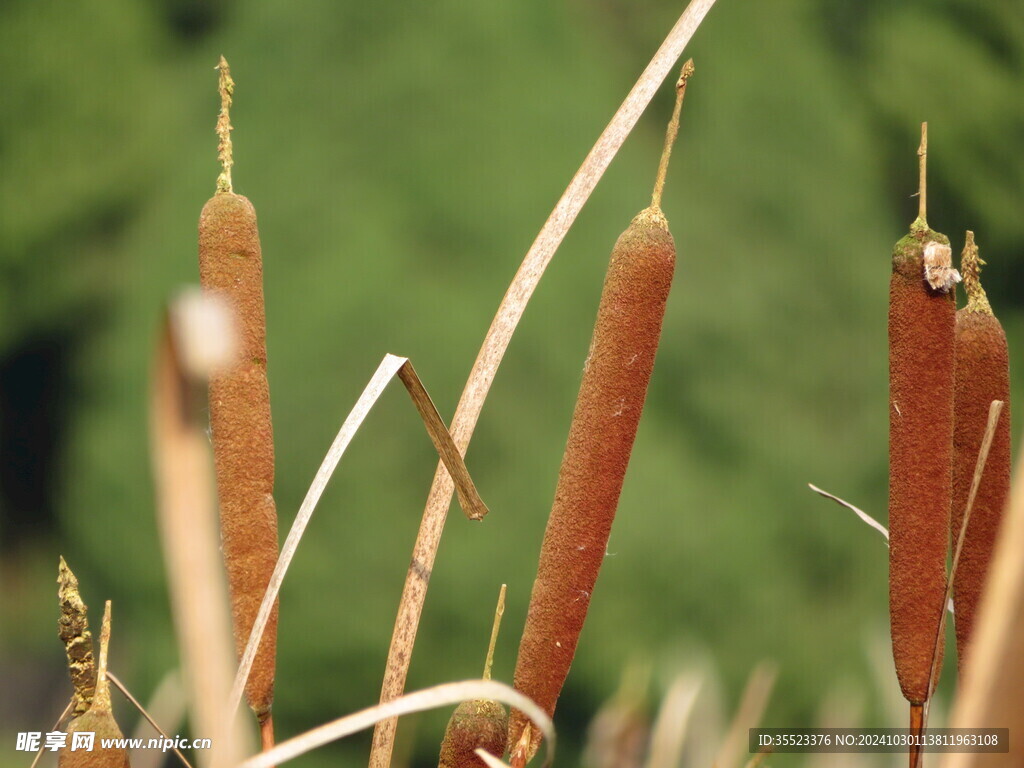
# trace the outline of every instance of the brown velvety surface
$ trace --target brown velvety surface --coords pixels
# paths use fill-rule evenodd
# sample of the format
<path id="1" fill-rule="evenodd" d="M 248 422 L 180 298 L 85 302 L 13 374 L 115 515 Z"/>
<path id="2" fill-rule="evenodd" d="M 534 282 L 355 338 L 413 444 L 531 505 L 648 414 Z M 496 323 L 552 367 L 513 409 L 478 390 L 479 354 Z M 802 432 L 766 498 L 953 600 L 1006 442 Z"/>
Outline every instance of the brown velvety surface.
<path id="1" fill-rule="evenodd" d="M 674 268 L 675 247 L 668 229 L 641 219 L 642 213 L 618 239 L 612 254 L 600 302 L 595 328 L 563 459 L 553 507 L 549 517 L 514 676 L 514 686 L 552 714 L 576 648 L 606 547 L 653 367 Z M 510 748 L 518 741 L 525 723 L 523 714 L 513 710 L 509 733 Z M 532 751 L 540 744 L 537 736 Z"/>
<path id="2" fill-rule="evenodd" d="M 201 213 L 199 228 L 200 275 L 203 289 L 225 296 L 235 311 L 241 346 L 237 366 L 212 378 L 209 390 L 210 417 L 220 507 L 222 542 L 231 595 L 235 641 L 239 656 L 243 651 L 278 556 L 277 513 L 273 499 L 274 457 L 268 382 L 266 372 L 265 320 L 262 281 L 262 263 L 255 211 L 246 197 L 222 192 L 209 200 Z M 266 628 L 246 689 L 247 701 L 261 720 L 269 713 L 272 701 L 276 644 L 277 605 Z"/>
<path id="3" fill-rule="evenodd" d="M 959 534 L 979 452 L 986 426 L 991 400 L 1002 400 L 1004 404 L 969 522 L 954 584 L 955 626 L 959 669 L 963 669 L 967 645 L 1002 515 L 1009 494 L 1011 467 L 1010 444 L 1009 364 L 1006 337 L 995 315 L 961 309 L 956 316 L 956 338 L 954 458 L 952 520 L 952 542 Z"/>
<path id="4" fill-rule="evenodd" d="M 449 721 L 441 748 L 439 759 L 439 768 L 486 768 L 486 764 L 473 752 L 479 747 L 500 758 L 505 750 L 508 727 L 508 717 L 504 707 L 498 702 L 486 699 L 481 699 L 464 702 L 458 706 Z"/>
<path id="5" fill-rule="evenodd" d="M 100 742 L 104 739 L 122 739 L 123 735 L 111 713 L 108 700 L 105 707 L 94 707 L 70 722 L 66 728 L 67 737 L 66 746 L 60 749 L 58 757 L 58 768 L 130 768 L 127 750 L 115 748 L 102 749 Z M 73 733 L 94 733 L 92 751 L 81 748 L 72 751 Z"/>
<path id="6" fill-rule="evenodd" d="M 953 387 L 955 302 L 952 294 L 935 293 L 925 286 L 921 259 L 923 245 L 931 240 L 949 241 L 931 230 L 905 236 L 894 250 L 889 309 L 890 393 L 890 484 L 889 493 L 890 575 L 889 586 L 891 631 L 896 671 L 903 694 L 912 703 L 922 704 L 928 696 L 928 679 L 945 593 L 952 478 Z"/>

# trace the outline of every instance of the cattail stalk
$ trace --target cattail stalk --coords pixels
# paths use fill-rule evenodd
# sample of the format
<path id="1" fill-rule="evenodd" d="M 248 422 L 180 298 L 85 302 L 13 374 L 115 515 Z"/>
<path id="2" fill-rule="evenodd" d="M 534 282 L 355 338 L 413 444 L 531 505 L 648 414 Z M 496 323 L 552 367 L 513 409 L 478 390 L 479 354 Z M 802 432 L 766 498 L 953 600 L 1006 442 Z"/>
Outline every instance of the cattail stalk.
<path id="1" fill-rule="evenodd" d="M 278 556 L 277 514 L 273 497 L 274 457 L 267 365 L 261 252 L 255 211 L 248 199 L 233 192 L 231 177 L 232 158 L 229 113 L 234 87 L 226 61 L 222 57 L 219 66 L 222 107 L 217 126 L 221 170 L 215 195 L 204 205 L 199 222 L 199 261 L 201 282 L 204 291 L 224 297 L 235 313 L 240 343 L 236 365 L 211 377 L 209 387 L 209 409 L 220 512 L 222 547 L 228 576 L 236 651 L 242 654 Z M 273 696 L 277 614 L 276 603 L 246 685 L 246 699 L 260 722 L 265 747 L 272 744 L 271 707 Z"/>
<path id="2" fill-rule="evenodd" d="M 924 205 L 927 134 L 924 123 L 920 151 L 920 211 L 909 232 L 893 249 L 888 328 L 889 341 L 890 429 L 889 451 L 890 615 L 894 660 L 902 693 L 911 705 L 911 725 L 920 727 L 924 704 L 932 694 L 929 682 L 936 637 L 944 604 L 952 480 L 953 400 L 955 300 L 952 290 L 960 276 L 952 268 L 948 237 L 929 229 Z M 911 753 L 911 766 L 917 758 Z"/>
<path id="3" fill-rule="evenodd" d="M 973 477 L 974 459 L 980 449 L 990 402 L 997 399 L 1005 404 L 999 420 L 965 533 L 954 589 L 955 627 L 959 670 L 963 671 L 976 615 L 1010 487 L 1011 460 L 1010 453 L 1009 362 L 1006 336 L 990 305 L 980 281 L 981 261 L 972 231 L 968 231 L 961 261 L 961 272 L 969 303 L 956 314 L 955 341 L 955 412 L 953 476 L 952 533 L 954 539 L 959 534 Z"/>
<path id="4" fill-rule="evenodd" d="M 666 144 L 651 206 L 639 213 L 618 240 L 613 249 L 556 490 L 555 499 L 547 526 L 514 676 L 514 686 L 552 714 L 572 661 L 606 547 L 651 375 L 675 263 L 675 246 L 659 204 L 671 145 L 678 128 L 679 111 L 693 64 L 688 60 L 677 84 L 677 103 L 667 132 Z M 524 714 L 513 710 L 509 732 L 510 752 L 521 739 L 526 722 Z M 540 743 L 536 734 L 528 751 L 531 758 Z"/>

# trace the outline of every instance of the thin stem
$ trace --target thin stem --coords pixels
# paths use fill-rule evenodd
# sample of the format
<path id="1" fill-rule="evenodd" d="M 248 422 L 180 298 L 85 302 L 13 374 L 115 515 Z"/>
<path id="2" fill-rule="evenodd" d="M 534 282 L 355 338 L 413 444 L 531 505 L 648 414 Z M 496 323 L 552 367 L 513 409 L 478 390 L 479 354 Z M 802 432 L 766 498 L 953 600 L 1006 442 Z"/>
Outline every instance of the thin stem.
<path id="1" fill-rule="evenodd" d="M 505 600 L 507 585 L 502 583 L 499 595 L 494 617 L 491 636 L 487 653 L 483 675 L 483 680 L 490 680 L 495 647 L 505 606 Z"/>
<path id="2" fill-rule="evenodd" d="M 112 672 L 108 671 L 106 677 L 121 693 L 140 713 L 147 722 L 163 737 L 168 741 L 173 741 L 142 705 L 130 692 L 127 688 Z M 177 747 L 172 747 L 173 751 L 186 768 L 193 768 Z"/>
<path id="3" fill-rule="evenodd" d="M 274 748 L 275 744 L 273 721 L 272 715 L 268 715 L 260 724 L 261 751 L 265 752 Z"/>
<path id="4" fill-rule="evenodd" d="M 231 170 L 233 163 L 231 135 L 232 127 L 229 112 L 232 102 L 235 83 L 231 77 L 229 66 L 225 58 L 221 56 L 218 65 L 214 68 L 219 71 L 219 78 L 218 89 L 221 100 L 221 108 L 217 119 L 216 132 L 219 138 L 218 147 L 218 156 L 222 169 L 217 181 L 216 193 L 233 192 Z"/>
<path id="5" fill-rule="evenodd" d="M 975 242 L 973 231 L 967 231 L 965 245 L 961 257 L 961 272 L 964 286 L 968 299 L 966 311 L 992 315 L 992 310 L 986 294 L 981 284 L 980 277 L 981 268 L 986 262 L 980 258 Z"/>
<path id="6" fill-rule="evenodd" d="M 921 764 L 921 759 L 920 736 L 924 728 L 925 719 L 924 714 L 924 705 L 911 703 L 910 706 L 910 724 L 909 726 L 911 741 L 908 751 L 910 768 L 920 768 Z"/>
<path id="7" fill-rule="evenodd" d="M 919 189 L 918 193 L 919 211 L 918 218 L 922 225 L 927 226 L 926 221 L 927 199 L 927 183 L 926 178 L 927 166 L 926 162 L 927 154 L 927 122 L 923 122 L 921 126 L 921 140 L 917 154 L 919 158 Z"/>
<path id="8" fill-rule="evenodd" d="M 104 710 L 111 711 L 111 699 L 107 674 L 108 652 L 111 630 L 111 600 L 106 600 L 101 629 L 99 655 L 95 693 L 91 709 L 97 711 Z"/>
<path id="9" fill-rule="evenodd" d="M 652 197 L 652 208 L 660 209 L 661 199 L 666 178 L 669 161 L 674 144 L 678 134 L 680 117 L 682 104 L 685 96 L 687 81 L 694 71 L 693 59 L 691 58 L 684 64 L 679 78 L 676 84 L 677 95 L 672 116 L 667 128 L 665 142 L 660 162 Z"/>

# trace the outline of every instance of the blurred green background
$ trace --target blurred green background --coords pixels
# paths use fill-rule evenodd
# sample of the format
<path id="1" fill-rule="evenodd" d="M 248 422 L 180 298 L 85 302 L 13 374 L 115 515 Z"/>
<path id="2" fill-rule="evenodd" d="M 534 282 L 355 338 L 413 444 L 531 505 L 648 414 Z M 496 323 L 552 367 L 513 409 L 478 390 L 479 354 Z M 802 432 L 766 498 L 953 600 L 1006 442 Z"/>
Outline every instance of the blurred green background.
<path id="1" fill-rule="evenodd" d="M 57 554 L 75 569 L 96 622 L 104 598 L 116 606 L 111 665 L 143 701 L 178 662 L 154 517 L 145 417 L 148 367 L 162 302 L 196 277 L 196 220 L 216 181 L 216 57 L 227 55 L 235 78 L 235 190 L 251 198 L 260 216 L 282 539 L 336 430 L 385 352 L 410 356 L 447 421 L 491 319 L 524 253 L 582 159 L 686 4 L 664 0 L 466 3 L 152 0 L 82 4 L 10 0 L 0 10 L 0 702 L 0 766 L 27 766 L 31 758 L 14 750 L 14 731 L 49 729 L 70 691 L 55 627 Z M 812 481 L 885 520 L 887 400 L 886 307 L 890 249 L 916 215 L 918 123 L 930 121 L 928 219 L 959 248 L 971 227 L 986 259 L 985 285 L 1014 347 L 1024 342 L 1024 215 L 1024 18 L 1012 0 L 784 0 L 770 4 L 720 0 L 686 52 L 696 60 L 664 200 L 680 257 L 650 395 L 587 627 L 557 715 L 564 765 L 576 765 L 587 724 L 633 660 L 650 666 L 649 712 L 675 673 L 698 664 L 721 682 L 702 710 L 733 712 L 748 672 L 762 658 L 778 662 L 778 683 L 765 719 L 771 725 L 813 725 L 829 697 L 861 705 L 863 724 L 898 726 L 889 708 L 896 684 L 887 644 L 887 554 L 879 535 L 806 488 Z M 466 461 L 492 511 L 483 524 L 468 524 L 454 505 L 431 583 L 407 688 L 479 675 L 499 585 L 510 585 L 494 677 L 509 681 L 610 247 L 635 212 L 647 204 L 673 94 L 664 87 L 614 162 L 545 275 L 506 355 Z M 374 409 L 331 482 L 283 587 L 275 718 L 280 739 L 376 701 L 400 591 L 436 456 L 404 392 L 395 386 Z M 433 765 L 447 712 L 418 717 L 400 729 L 414 766 Z M 302 760 L 308 766 L 365 765 L 367 733 Z M 940 697 L 954 690 L 953 667 L 948 663 Z M 136 717 L 118 704 L 127 731 Z"/>

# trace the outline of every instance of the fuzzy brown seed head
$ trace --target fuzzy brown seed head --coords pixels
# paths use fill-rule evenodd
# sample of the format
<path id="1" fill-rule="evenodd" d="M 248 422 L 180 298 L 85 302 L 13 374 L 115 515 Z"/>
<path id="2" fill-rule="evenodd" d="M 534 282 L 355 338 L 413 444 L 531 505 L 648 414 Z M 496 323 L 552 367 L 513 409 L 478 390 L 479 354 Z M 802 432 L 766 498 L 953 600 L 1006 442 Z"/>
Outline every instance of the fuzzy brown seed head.
<path id="1" fill-rule="evenodd" d="M 549 517 L 514 676 L 514 685 L 552 715 L 570 667 L 602 562 L 652 372 L 675 261 L 675 246 L 663 219 L 648 209 L 637 216 L 615 244 L 603 289 L 595 327 L 563 459 L 552 510 Z M 509 734 L 510 749 L 518 740 L 528 719 L 520 712 L 513 709 Z M 540 745 L 540 735 L 535 735 L 530 757 Z"/>
<path id="2" fill-rule="evenodd" d="M 449 721 L 441 747 L 438 768 L 486 768 L 485 763 L 473 752 L 477 748 L 481 748 L 498 757 L 504 753 L 508 728 L 508 715 L 501 703 L 488 699 L 465 701 L 457 707 Z"/>
<path id="3" fill-rule="evenodd" d="M 1010 386 L 1008 349 L 1005 334 L 998 320 L 991 312 L 980 311 L 969 306 L 956 313 L 955 423 L 953 449 L 953 497 L 951 531 L 954 541 L 959 535 L 991 401 L 1000 399 L 1004 404 L 968 523 L 954 584 L 955 626 L 959 668 L 963 671 L 973 628 L 1003 513 L 1009 495 L 1011 466 L 1010 443 Z"/>
<path id="4" fill-rule="evenodd" d="M 948 246 L 948 238 L 925 228 L 914 228 L 894 248 L 889 308 L 890 418 L 890 478 L 889 501 L 890 543 L 890 613 L 894 658 L 902 692 L 910 702 L 920 704 L 929 697 L 928 683 L 935 640 L 944 604 L 952 475 L 954 295 L 932 289 L 925 277 L 925 251 L 932 242 Z"/>
<path id="5" fill-rule="evenodd" d="M 220 508 L 222 543 L 231 596 L 237 654 L 242 654 L 278 556 L 277 516 L 273 496 L 274 456 L 266 353 L 261 251 L 254 208 L 245 197 L 227 192 L 214 195 L 203 208 L 199 226 L 199 261 L 202 289 L 224 299 L 235 313 L 239 341 L 236 365 L 211 377 L 209 391 L 211 429 Z M 277 605 L 268 621 L 246 688 L 247 701 L 261 720 L 269 714 L 272 701 L 276 645 Z"/>

